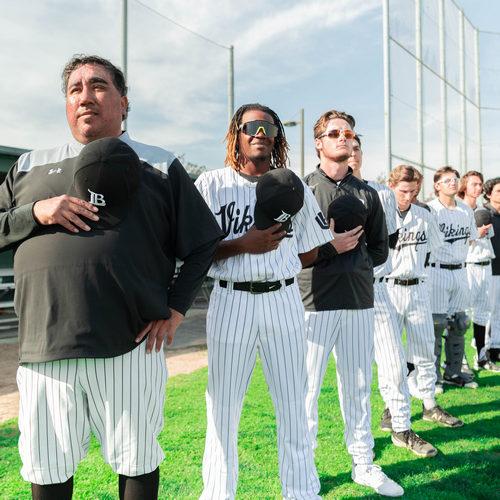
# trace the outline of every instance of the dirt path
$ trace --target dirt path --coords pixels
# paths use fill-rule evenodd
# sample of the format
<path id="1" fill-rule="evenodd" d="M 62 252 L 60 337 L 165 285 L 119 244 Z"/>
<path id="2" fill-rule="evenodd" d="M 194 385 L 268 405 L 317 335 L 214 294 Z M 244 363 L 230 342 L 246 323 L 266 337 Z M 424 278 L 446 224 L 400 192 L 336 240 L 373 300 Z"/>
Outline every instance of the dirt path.
<path id="1" fill-rule="evenodd" d="M 19 398 L 15 377 L 17 368 L 18 350 L 17 344 L 2 344 L 0 347 L 2 352 L 1 356 L 0 371 L 0 423 L 18 416 Z M 202 346 L 166 352 L 166 356 L 168 372 L 170 377 L 181 374 L 187 374 L 207 366 L 207 350 Z"/>

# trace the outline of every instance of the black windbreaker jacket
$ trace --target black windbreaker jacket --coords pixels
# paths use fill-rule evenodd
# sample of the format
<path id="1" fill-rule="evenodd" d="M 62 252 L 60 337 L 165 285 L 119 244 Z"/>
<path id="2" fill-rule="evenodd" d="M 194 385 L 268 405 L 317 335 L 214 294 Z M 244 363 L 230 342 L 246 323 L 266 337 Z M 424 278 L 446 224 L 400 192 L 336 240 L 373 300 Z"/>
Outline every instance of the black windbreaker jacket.
<path id="1" fill-rule="evenodd" d="M 334 199 L 347 194 L 353 195 L 362 201 L 367 211 L 367 217 L 363 234 L 357 247 L 349 252 L 338 254 L 332 245 L 328 243 L 320 247 L 318 258 L 312 266 L 303 270 L 299 275 L 299 283 L 301 294 L 306 310 L 319 311 L 349 309 L 365 309 L 373 307 L 373 267 L 383 264 L 389 255 L 388 237 L 384 213 L 377 192 L 363 181 L 353 176 L 351 168 L 341 181 L 335 181 L 328 177 L 319 167 L 304 179 L 313 192 L 326 220 L 329 205 Z"/>

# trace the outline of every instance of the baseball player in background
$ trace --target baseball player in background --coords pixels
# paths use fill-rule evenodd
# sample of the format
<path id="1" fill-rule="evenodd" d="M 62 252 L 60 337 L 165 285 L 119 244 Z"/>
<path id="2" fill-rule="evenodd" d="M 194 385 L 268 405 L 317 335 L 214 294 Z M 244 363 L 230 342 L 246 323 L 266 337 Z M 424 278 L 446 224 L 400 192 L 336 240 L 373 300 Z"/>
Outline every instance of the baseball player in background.
<path id="1" fill-rule="evenodd" d="M 432 310 L 434 319 L 437 384 L 445 383 L 459 387 L 477 388 L 477 384 L 469 374 L 462 372 L 462 364 L 465 348 L 464 336 L 468 325 L 468 319 L 465 312 L 469 304 L 469 292 L 465 263 L 470 243 L 478 238 L 478 234 L 473 212 L 469 206 L 456 198 L 460 177 L 458 172 L 451 167 L 447 166 L 436 170 L 434 177 L 434 187 L 436 198 L 428 204 L 437 218 L 438 226 L 444 237 L 444 245 L 432 253 L 431 273 L 432 289 Z M 440 365 L 443 333 L 445 333 L 445 369 L 442 377 Z"/>
<path id="2" fill-rule="evenodd" d="M 386 276 L 392 271 L 393 255 L 399 232 L 396 200 L 393 192 L 387 186 L 371 181 L 365 181 L 371 187 L 376 190 L 384 210 L 387 229 L 389 236 L 389 257 L 385 263 L 374 268 L 374 355 L 378 368 L 378 386 L 386 407 L 382 415 L 381 424 L 382 430 L 391 432 L 391 440 L 397 447 L 405 447 L 418 456 L 431 457 L 437 454 L 437 449 L 424 440 L 411 429 L 411 419 L 410 396 L 407 381 L 407 365 L 402 340 L 402 328 L 395 309 L 388 295 L 386 280 Z M 353 151 L 348 163 L 349 167 L 353 169 L 353 175 L 362 180 L 362 167 L 363 155 L 361 147 L 361 140 L 357 134 L 353 140 Z"/>
<path id="3" fill-rule="evenodd" d="M 388 255 L 388 237 L 383 210 L 377 192 L 354 176 L 347 164 L 352 152 L 355 119 L 344 112 L 332 110 L 323 114 L 314 125 L 315 146 L 320 162 L 316 170 L 305 178 L 306 184 L 310 186 L 332 230 L 333 240 L 320 247 L 319 256 L 312 267 L 304 269 L 299 276 L 299 284 L 306 311 L 308 391 L 306 401 L 309 427 L 314 448 L 317 444 L 318 420 L 318 399 L 330 355 L 333 351 L 337 366 L 337 379 L 340 405 L 345 427 L 344 435 L 348 451 L 352 458 L 352 480 L 366 486 L 385 496 L 401 496 L 404 490 L 386 475 L 379 466 L 373 464 L 373 438 L 370 425 L 370 399 L 372 378 L 374 313 L 373 306 L 373 267 L 384 263 Z"/>
<path id="4" fill-rule="evenodd" d="M 488 360 L 485 342 L 486 327 L 489 321 L 491 313 L 491 300 L 490 293 L 492 278 L 491 260 L 495 257 L 491 241 L 493 235 L 492 220 L 492 215 L 489 210 L 477 204 L 477 200 L 483 194 L 483 177 L 481 173 L 476 171 L 468 171 L 461 179 L 457 196 L 463 200 L 474 212 L 479 238 L 470 244 L 467 256 L 467 275 L 470 293 L 470 311 L 473 324 L 473 330 L 474 342 L 477 352 L 474 363 L 474 368 L 496 372 L 500 372 L 500 368 Z"/>
<path id="5" fill-rule="evenodd" d="M 428 274 L 430 268 L 425 266 L 430 254 L 439 251 L 444 242 L 443 236 L 438 227 L 436 219 L 429 210 L 412 203 L 423 179 L 416 168 L 406 165 L 400 165 L 391 171 L 389 179 L 389 186 L 394 192 L 398 208 L 398 224 L 399 230 L 397 242 L 391 256 L 391 270 L 387 277 L 387 288 L 390 301 L 395 309 L 399 336 L 405 328 L 407 340 L 406 355 L 410 372 L 409 384 L 412 394 L 423 401 L 423 418 L 450 427 L 461 427 L 463 422 L 442 409 L 435 401 L 435 388 L 436 378 L 434 344 L 434 333 Z"/>
<path id="6" fill-rule="evenodd" d="M 288 146 L 281 121 L 274 111 L 258 103 L 240 106 L 232 118 L 226 138 L 227 144 L 226 168 L 205 172 L 196 180 L 196 185 L 217 219 L 225 237 L 219 246 L 209 274 L 215 281 L 207 316 L 208 371 L 207 404 L 207 430 L 203 464 L 203 499 L 233 499 L 236 493 L 238 472 L 237 436 L 242 404 L 259 352 L 264 373 L 276 411 L 280 475 L 283 498 L 316 499 L 320 489 L 307 423 L 305 407 L 306 373 L 305 361 L 304 310 L 295 278 L 302 266 L 312 262 L 317 256 L 317 247 L 331 240 L 331 235 L 322 218 L 318 217 L 320 210 L 311 192 L 298 177 L 286 169 Z M 293 191 L 302 191 L 303 207 L 291 218 L 291 212 L 280 205 L 289 195 L 283 189 L 285 181 L 293 183 Z M 266 224 L 262 224 L 263 209 L 273 204 L 277 208 Z"/>
<path id="7" fill-rule="evenodd" d="M 162 345 L 165 336 L 170 344 L 208 269 L 221 233 L 212 215 L 179 161 L 168 151 L 134 141 L 120 128 L 128 110 L 127 89 L 123 73 L 108 61 L 96 56 L 76 56 L 64 67 L 63 76 L 67 120 L 74 140 L 59 148 L 32 151 L 21 155 L 0 187 L 1 248 L 15 248 L 16 310 L 19 317 L 20 361 L 17 377 L 20 397 L 19 440 L 23 479 L 32 483 L 32 497 L 38 500 L 72 498 L 74 471 L 88 450 L 91 431 L 98 439 L 105 460 L 119 476 L 119 497 L 126 500 L 157 499 L 160 462 L 165 458 L 157 439 L 163 424 L 164 391 L 167 375 Z M 81 186 L 76 179 L 91 179 L 94 170 L 104 189 L 93 191 Z M 126 198 L 119 221 L 112 218 L 113 200 L 117 195 Z M 171 286 L 176 257 L 185 260 L 176 282 Z M 66 194 L 73 189 L 81 191 L 86 200 Z M 157 169 L 141 162 L 138 156 L 151 162 Z M 192 220 L 196 219 L 198 231 L 193 231 Z M 111 217 L 114 226 L 102 224 Z"/>
<path id="8" fill-rule="evenodd" d="M 429 205 L 419 200 L 418 197 L 420 193 L 423 181 L 423 176 L 421 176 L 417 183 L 416 191 L 412 200 L 411 203 L 421 207 L 424 208 L 430 212 L 431 212 Z"/>
<path id="9" fill-rule="evenodd" d="M 500 176 L 486 181 L 484 188 L 484 196 L 487 201 L 483 206 L 490 211 L 494 234 L 491 240 L 493 246 L 495 257 L 492 261 L 492 272 L 491 303 L 492 311 L 490 320 L 488 346 L 488 357 L 492 363 L 500 361 L 500 262 Z"/>

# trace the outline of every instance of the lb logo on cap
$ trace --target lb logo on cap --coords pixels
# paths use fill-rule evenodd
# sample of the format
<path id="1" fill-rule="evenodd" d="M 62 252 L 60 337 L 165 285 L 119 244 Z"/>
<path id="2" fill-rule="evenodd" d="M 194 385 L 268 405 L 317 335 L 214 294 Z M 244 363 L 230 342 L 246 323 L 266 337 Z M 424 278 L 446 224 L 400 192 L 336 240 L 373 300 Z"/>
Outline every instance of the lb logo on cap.
<path id="1" fill-rule="evenodd" d="M 300 178 L 290 170 L 285 168 L 277 168 L 267 172 L 261 176 L 257 182 L 256 189 L 256 203 L 254 211 L 254 220 L 256 228 L 261 230 L 266 229 L 277 223 L 281 223 L 284 230 L 288 232 L 291 227 L 293 216 L 302 208 L 304 201 L 304 186 Z"/>

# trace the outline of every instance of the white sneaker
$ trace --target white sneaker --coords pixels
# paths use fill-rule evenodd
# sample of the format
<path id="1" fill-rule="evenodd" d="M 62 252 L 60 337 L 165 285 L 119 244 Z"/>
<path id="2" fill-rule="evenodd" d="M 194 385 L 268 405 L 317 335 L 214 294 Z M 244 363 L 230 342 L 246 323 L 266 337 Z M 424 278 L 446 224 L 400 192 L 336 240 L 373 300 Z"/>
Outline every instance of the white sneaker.
<path id="1" fill-rule="evenodd" d="M 403 488 L 387 476 L 378 465 L 371 464 L 369 465 L 354 465 L 351 476 L 354 482 L 366 486 L 373 488 L 378 493 L 384 496 L 395 497 L 402 496 L 404 492 Z"/>

